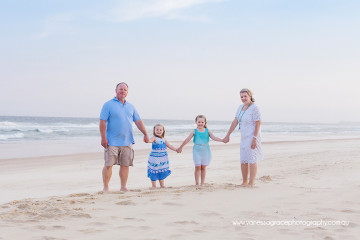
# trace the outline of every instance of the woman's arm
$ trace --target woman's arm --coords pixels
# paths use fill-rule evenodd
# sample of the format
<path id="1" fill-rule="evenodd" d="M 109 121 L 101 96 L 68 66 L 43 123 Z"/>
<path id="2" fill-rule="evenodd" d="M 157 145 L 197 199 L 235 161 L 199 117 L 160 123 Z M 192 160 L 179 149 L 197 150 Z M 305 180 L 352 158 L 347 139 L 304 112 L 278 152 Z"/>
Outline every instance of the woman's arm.
<path id="1" fill-rule="evenodd" d="M 232 123 L 229 129 L 227 134 L 223 140 L 225 144 L 226 143 L 229 142 L 230 138 L 230 135 L 235 129 L 238 124 L 239 123 L 237 118 L 235 116 L 235 118 Z"/>
<path id="2" fill-rule="evenodd" d="M 261 123 L 260 119 L 259 121 L 256 121 L 255 124 L 255 130 L 253 139 L 251 147 L 251 149 L 255 149 L 257 142 L 257 140 L 256 142 L 260 129 Z"/>
<path id="3" fill-rule="evenodd" d="M 221 142 L 224 140 L 220 138 L 214 136 L 212 132 L 209 130 L 208 129 L 209 136 L 212 140 Z"/>

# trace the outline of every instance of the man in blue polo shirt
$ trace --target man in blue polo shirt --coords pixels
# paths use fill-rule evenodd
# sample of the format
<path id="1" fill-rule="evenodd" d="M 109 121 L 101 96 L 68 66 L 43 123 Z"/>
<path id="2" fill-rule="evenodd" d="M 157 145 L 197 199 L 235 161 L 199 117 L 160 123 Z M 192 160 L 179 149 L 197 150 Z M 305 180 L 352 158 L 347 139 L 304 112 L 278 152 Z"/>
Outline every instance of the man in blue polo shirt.
<path id="1" fill-rule="evenodd" d="M 125 100 L 128 93 L 128 84 L 122 82 L 117 85 L 115 91 L 117 96 L 105 103 L 102 108 L 100 116 L 100 123 L 99 125 L 101 137 L 101 145 L 105 148 L 104 153 L 104 157 L 105 163 L 102 172 L 104 188 L 103 191 L 106 192 L 110 190 L 108 185 L 112 174 L 112 165 L 120 165 L 120 169 L 119 173 L 121 184 L 121 191 L 127 191 L 126 187 L 129 171 L 129 166 L 133 166 L 134 152 L 131 145 L 135 143 L 134 141 L 132 123 L 133 121 L 137 127 L 144 135 L 144 142 L 148 143 L 149 139 L 145 127 L 135 107 L 130 103 Z"/>

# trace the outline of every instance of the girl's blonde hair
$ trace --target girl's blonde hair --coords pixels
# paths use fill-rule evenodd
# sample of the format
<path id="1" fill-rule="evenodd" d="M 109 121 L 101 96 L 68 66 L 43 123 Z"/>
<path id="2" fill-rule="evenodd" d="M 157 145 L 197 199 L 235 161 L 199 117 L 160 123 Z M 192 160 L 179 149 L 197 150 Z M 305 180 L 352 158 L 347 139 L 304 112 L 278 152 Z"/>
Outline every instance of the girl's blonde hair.
<path id="1" fill-rule="evenodd" d="M 207 128 L 207 121 L 205 116 L 203 115 L 197 115 L 195 119 L 195 122 L 197 122 L 197 119 L 200 118 L 204 118 L 205 122 L 205 123 L 204 127 Z"/>
<path id="2" fill-rule="evenodd" d="M 246 93 L 250 96 L 251 100 L 251 102 L 255 102 L 255 100 L 252 96 L 253 94 L 249 89 L 245 88 L 241 90 L 240 93 Z"/>
<path id="3" fill-rule="evenodd" d="M 159 124 L 154 125 L 153 130 L 153 135 L 158 137 L 160 137 L 156 135 L 155 130 L 156 127 L 159 126 L 163 128 L 163 132 L 161 136 L 161 138 L 164 138 L 165 134 L 165 130 L 164 125 L 163 125 L 159 123 Z"/>

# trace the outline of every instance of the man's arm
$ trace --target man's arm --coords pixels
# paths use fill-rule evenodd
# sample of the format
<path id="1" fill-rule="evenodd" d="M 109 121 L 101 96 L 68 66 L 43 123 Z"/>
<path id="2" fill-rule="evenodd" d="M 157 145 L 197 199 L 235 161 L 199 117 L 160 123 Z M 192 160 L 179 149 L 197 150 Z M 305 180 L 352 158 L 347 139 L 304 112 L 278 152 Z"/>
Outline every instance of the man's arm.
<path id="1" fill-rule="evenodd" d="M 108 146 L 108 141 L 106 137 L 106 121 L 104 120 L 100 120 L 99 126 L 101 138 L 101 145 L 105 148 L 109 147 Z"/>
<path id="2" fill-rule="evenodd" d="M 145 127 L 141 119 L 140 119 L 136 121 L 135 120 L 135 124 L 139 130 L 143 133 L 144 137 L 144 142 L 147 143 L 149 142 L 149 138 Z"/>

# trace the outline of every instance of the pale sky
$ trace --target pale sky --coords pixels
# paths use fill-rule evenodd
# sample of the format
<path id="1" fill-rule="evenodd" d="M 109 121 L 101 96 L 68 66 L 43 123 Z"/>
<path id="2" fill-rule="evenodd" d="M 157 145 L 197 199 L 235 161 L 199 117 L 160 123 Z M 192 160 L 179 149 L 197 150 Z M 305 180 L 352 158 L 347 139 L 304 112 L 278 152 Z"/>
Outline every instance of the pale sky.
<path id="1" fill-rule="evenodd" d="M 142 118 L 173 119 L 192 119 L 199 114 L 205 114 L 209 120 L 232 120 L 240 103 L 239 92 L 244 87 L 252 90 L 265 122 L 317 122 L 360 121 L 360 1 L 356 0 L 146 0 L 111 1 L 85 0 L 72 1 L 68 0 L 0 0 L 0 115 L 35 116 L 98 117 L 103 103 L 114 97 L 115 84 L 124 80 L 129 86 L 128 101 L 135 105 Z"/>

